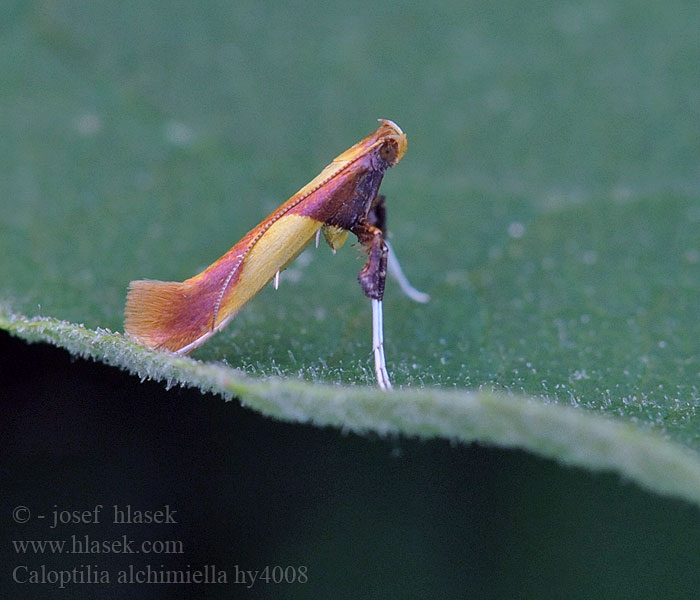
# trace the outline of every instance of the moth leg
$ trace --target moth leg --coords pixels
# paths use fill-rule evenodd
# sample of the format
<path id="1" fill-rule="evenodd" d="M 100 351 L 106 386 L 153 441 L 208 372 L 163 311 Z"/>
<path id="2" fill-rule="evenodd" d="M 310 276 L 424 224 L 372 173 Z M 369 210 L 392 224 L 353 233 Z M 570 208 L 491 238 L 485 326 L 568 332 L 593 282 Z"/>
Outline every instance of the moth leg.
<path id="1" fill-rule="evenodd" d="M 368 251 L 368 259 L 358 275 L 358 280 L 368 298 L 382 301 L 384 292 L 387 269 L 387 258 L 388 250 L 381 229 L 362 220 L 351 230 L 357 237 L 359 242 Z"/>
<path id="2" fill-rule="evenodd" d="M 385 197 L 384 195 L 377 195 L 373 201 L 368 212 L 367 223 L 380 229 L 385 238 L 387 234 L 387 221 Z"/>
<path id="3" fill-rule="evenodd" d="M 388 251 L 387 258 L 387 268 L 388 272 L 398 283 L 402 292 L 411 299 L 416 302 L 425 303 L 430 300 L 430 296 L 426 293 L 420 291 L 411 285 L 403 271 L 393 248 L 387 239 L 387 229 L 385 196 L 378 194 L 372 204 L 368 213 L 367 221 L 382 231 Z"/>
<path id="4" fill-rule="evenodd" d="M 366 221 L 362 221 L 352 230 L 360 242 L 368 251 L 368 259 L 358 275 L 358 280 L 365 293 L 372 301 L 372 314 L 373 350 L 376 376 L 379 387 L 385 390 L 392 389 L 386 365 L 383 342 L 383 309 L 382 300 L 384 291 L 387 267 L 387 257 L 388 251 L 380 228 Z"/>
<path id="5" fill-rule="evenodd" d="M 427 303 L 430 299 L 430 295 L 417 289 L 409 282 L 402 269 L 395 252 L 388 240 L 385 240 L 388 252 L 387 261 L 387 267 L 388 273 L 396 280 L 404 294 L 414 301 L 420 303 Z"/>
<path id="6" fill-rule="evenodd" d="M 379 387 L 384 390 L 391 390 L 392 386 L 390 380 L 386 367 L 383 343 L 383 312 L 381 300 L 372 299 L 373 327 L 373 350 L 376 376 Z"/>
<path id="7" fill-rule="evenodd" d="M 274 280 L 274 288 L 276 291 L 279 287 L 280 277 L 280 272 L 279 270 L 275 273 Z"/>

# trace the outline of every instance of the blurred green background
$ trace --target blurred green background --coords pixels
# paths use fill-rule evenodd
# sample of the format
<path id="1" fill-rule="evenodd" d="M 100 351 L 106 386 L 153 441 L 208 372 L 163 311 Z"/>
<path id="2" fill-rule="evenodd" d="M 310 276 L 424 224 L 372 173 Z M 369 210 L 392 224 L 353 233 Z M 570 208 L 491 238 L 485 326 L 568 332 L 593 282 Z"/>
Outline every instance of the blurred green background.
<path id="1" fill-rule="evenodd" d="M 410 147 L 403 161 L 384 178 L 393 244 L 411 280 L 434 297 L 428 306 L 412 304 L 389 282 L 386 300 L 387 357 L 398 384 L 468 387 L 491 385 L 622 417 L 697 449 L 700 358 L 700 203 L 700 84 L 700 12 L 693 2 L 624 2 L 286 3 L 274 6 L 256 2 L 28 2 L 5 0 L 0 11 L 0 299 L 25 315 L 47 315 L 119 330 L 127 283 L 134 278 L 184 279 L 210 263 L 343 150 L 373 129 L 378 117 L 394 119 L 407 133 Z M 363 261 L 348 247 L 334 256 L 323 248 L 307 252 L 283 276 L 280 291 L 264 290 L 225 331 L 195 355 L 201 359 L 226 361 L 253 374 L 280 374 L 327 381 L 370 383 L 369 306 L 354 278 Z M 601 504 L 570 516 L 592 532 L 617 485 L 608 480 Z M 683 570 L 668 536 L 656 553 L 658 564 Z M 644 496 L 639 505 L 625 496 L 623 520 L 664 502 Z M 696 512 L 679 528 L 697 540 Z M 535 463 L 540 477 L 553 467 Z M 492 575 L 508 579 L 507 568 Z"/>
<path id="2" fill-rule="evenodd" d="M 691 405 L 697 404 L 700 351 L 695 317 L 700 311 L 699 162 L 698 12 L 692 3 L 377 3 L 287 3 L 276 8 L 255 3 L 193 3 L 17 2 L 4 5 L 2 24 L 0 147 L 1 256 L 0 292 L 15 310 L 120 330 L 126 285 L 136 278 L 185 279 L 210 263 L 343 150 L 375 127 L 378 116 L 394 119 L 408 134 L 409 152 L 385 178 L 393 243 L 411 280 L 434 297 L 428 306 L 412 304 L 390 281 L 386 301 L 387 356 L 398 383 L 476 386 L 487 383 L 615 412 L 618 408 L 671 429 L 684 442 L 696 443 L 697 431 L 687 431 Z M 355 279 L 362 262 L 358 252 L 346 247 L 335 257 L 325 248 L 310 250 L 284 275 L 280 291 L 264 290 L 223 333 L 196 354 L 262 374 L 278 373 L 345 382 L 372 381 L 368 306 Z"/>

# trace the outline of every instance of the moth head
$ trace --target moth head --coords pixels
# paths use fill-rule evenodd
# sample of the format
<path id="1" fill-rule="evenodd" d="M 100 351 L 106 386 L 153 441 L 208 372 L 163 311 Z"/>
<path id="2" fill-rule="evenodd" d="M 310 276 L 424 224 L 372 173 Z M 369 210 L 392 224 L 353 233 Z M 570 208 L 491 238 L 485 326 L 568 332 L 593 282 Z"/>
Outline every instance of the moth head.
<path id="1" fill-rule="evenodd" d="M 405 153 L 407 146 L 407 141 L 406 136 L 398 125 L 396 125 L 393 121 L 384 119 L 379 119 L 381 125 L 377 133 L 378 143 L 379 141 L 378 151 L 379 157 L 391 167 L 397 164 L 401 159 Z"/>

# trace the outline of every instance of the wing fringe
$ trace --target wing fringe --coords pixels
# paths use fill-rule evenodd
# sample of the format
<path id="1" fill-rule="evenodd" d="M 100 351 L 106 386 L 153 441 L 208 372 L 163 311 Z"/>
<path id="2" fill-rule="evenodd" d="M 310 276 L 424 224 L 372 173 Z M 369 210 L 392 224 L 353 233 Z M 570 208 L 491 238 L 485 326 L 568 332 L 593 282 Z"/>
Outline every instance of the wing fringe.
<path id="1" fill-rule="evenodd" d="M 185 321 L 186 314 L 192 315 L 191 307 L 193 291 L 191 284 L 187 282 L 168 282 L 153 280 L 137 280 L 130 283 L 126 301 L 125 314 L 125 332 L 136 341 L 152 348 L 166 349 L 175 352 L 181 351 L 205 333 L 208 327 L 205 323 L 190 322 Z"/>

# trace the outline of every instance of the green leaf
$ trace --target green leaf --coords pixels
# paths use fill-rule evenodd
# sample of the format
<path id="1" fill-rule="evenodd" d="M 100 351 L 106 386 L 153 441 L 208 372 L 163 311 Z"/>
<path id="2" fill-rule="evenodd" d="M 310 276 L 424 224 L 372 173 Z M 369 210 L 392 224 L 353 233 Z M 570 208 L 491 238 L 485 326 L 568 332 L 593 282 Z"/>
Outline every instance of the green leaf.
<path id="1" fill-rule="evenodd" d="M 700 223 L 696 69 L 700 55 L 697 17 L 685 13 L 684 4 L 617 2 L 596 6 L 444 3 L 441 7 L 299 3 L 276 8 L 244 3 L 179 4 L 15 3 L 0 20 L 0 271 L 1 327 L 28 340 L 44 340 L 139 374 L 233 396 L 270 416 L 360 431 L 395 432 L 521 447 L 567 463 L 617 471 L 650 489 L 700 502 L 700 427 L 698 423 L 700 360 Z M 140 278 L 183 280 L 210 263 L 343 150 L 373 129 L 377 117 L 394 119 L 408 134 L 409 153 L 385 178 L 392 242 L 410 279 L 433 296 L 429 305 L 413 304 L 389 281 L 385 303 L 386 351 L 398 392 L 385 395 L 374 389 L 369 348 L 370 308 L 354 278 L 363 262 L 351 247 L 332 256 L 327 248 L 309 249 L 283 274 L 280 290 L 264 289 L 227 328 L 190 359 L 145 351 L 118 334 L 128 281 Z"/>

